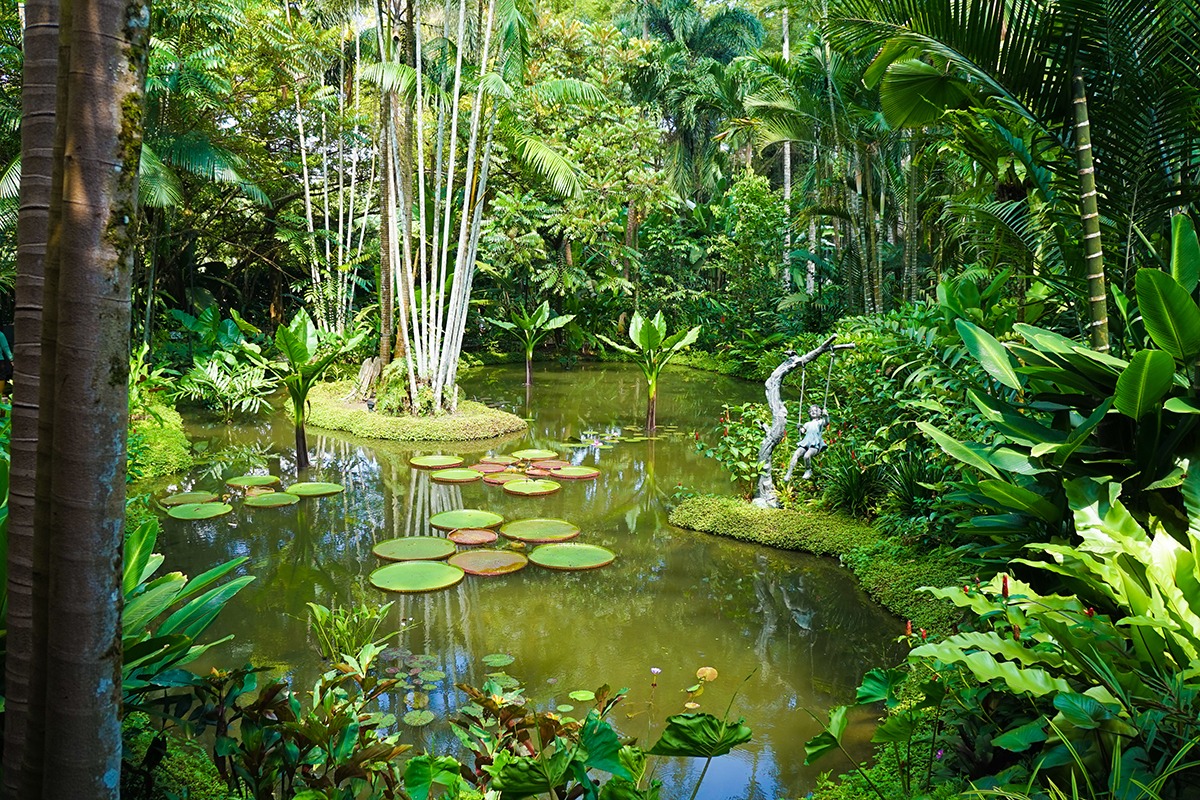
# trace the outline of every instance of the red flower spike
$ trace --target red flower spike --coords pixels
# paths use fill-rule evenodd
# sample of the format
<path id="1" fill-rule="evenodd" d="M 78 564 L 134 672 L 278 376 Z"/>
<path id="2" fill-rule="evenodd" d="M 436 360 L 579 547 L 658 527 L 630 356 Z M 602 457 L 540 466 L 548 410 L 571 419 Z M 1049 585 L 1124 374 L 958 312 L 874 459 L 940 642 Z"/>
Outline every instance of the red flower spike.
<path id="1" fill-rule="evenodd" d="M 928 631 L 922 627 L 920 630 L 920 636 L 923 641 L 928 640 Z"/>
<path id="2" fill-rule="evenodd" d="M 1009 583 L 1007 575 L 1002 575 L 1002 595 L 1004 599 L 1009 599 Z"/>
<path id="3" fill-rule="evenodd" d="M 906 636 L 910 638 L 913 634 L 913 624 L 911 619 L 906 622 Z"/>
<path id="4" fill-rule="evenodd" d="M 1089 607 L 1085 610 L 1085 614 L 1090 618 L 1095 617 L 1095 611 L 1093 607 Z"/>

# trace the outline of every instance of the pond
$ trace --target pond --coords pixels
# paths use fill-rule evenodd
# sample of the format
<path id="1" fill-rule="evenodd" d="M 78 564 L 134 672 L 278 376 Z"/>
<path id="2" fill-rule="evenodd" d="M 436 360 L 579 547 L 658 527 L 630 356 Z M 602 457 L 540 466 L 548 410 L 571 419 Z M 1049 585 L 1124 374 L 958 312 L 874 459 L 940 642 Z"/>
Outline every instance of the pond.
<path id="1" fill-rule="evenodd" d="M 869 600 L 849 573 L 832 560 L 784 552 L 672 528 L 666 514 L 679 490 L 731 493 L 729 480 L 716 463 L 695 452 L 694 431 L 711 432 L 724 402 L 741 403 L 761 398 L 760 386 L 688 369 L 668 370 L 660 386 L 658 437 L 577 450 L 564 457 L 602 470 L 596 481 L 563 481 L 562 491 L 547 497 L 517 498 L 487 484 L 442 485 L 407 464 L 414 454 L 458 453 L 469 459 L 533 446 L 553 449 L 589 430 L 638 438 L 646 393 L 639 370 L 629 365 L 591 365 L 571 370 L 537 369 L 531 392 L 523 386 L 523 365 L 476 369 L 462 381 L 463 394 L 530 418 L 530 431 L 502 442 L 415 446 L 309 431 L 312 465 L 306 479 L 342 482 L 346 493 L 280 509 L 235 508 L 233 515 L 202 523 L 165 519 L 160 548 L 167 556 L 166 568 L 195 574 L 228 558 L 248 556 L 247 571 L 258 577 L 225 611 L 212 632 L 236 637 L 212 652 L 213 663 L 266 665 L 308 687 L 323 668 L 307 630 L 305 603 L 384 598 L 367 584 L 377 540 L 430 533 L 430 514 L 459 507 L 489 509 L 509 519 L 561 517 L 583 528 L 578 541 L 601 545 L 618 554 L 615 563 L 593 572 L 555 572 L 533 567 L 501 578 L 469 578 L 452 589 L 424 595 L 393 596 L 392 628 L 411 618 L 398 647 L 433 656 L 444 677 L 428 696 L 436 723 L 405 730 L 405 740 L 434 751 L 455 752 L 458 746 L 444 721 L 464 699 L 454 683 L 481 684 L 490 670 L 481 657 L 498 652 L 514 657 L 506 671 L 520 680 L 536 704 L 570 704 L 569 692 L 607 684 L 630 689 L 612 720 L 624 734 L 653 742 L 667 714 L 680 712 L 698 668 L 709 665 L 720 673 L 696 701 L 710 713 L 745 717 L 754 734 L 752 742 L 712 762 L 700 798 L 800 797 L 813 787 L 818 772 L 850 766 L 831 757 L 817 769 L 804 767 L 804 741 L 821 731 L 809 711 L 823 719 L 830 706 L 850 701 L 865 670 L 898 662 L 901 623 Z M 290 422 L 281 414 L 254 425 L 193 424 L 189 434 L 229 461 L 155 488 L 159 492 L 192 488 L 220 490 L 221 480 L 257 464 L 289 482 L 295 479 Z M 687 798 L 701 767 L 700 759 L 660 763 L 665 798 Z M 868 755 L 869 719 L 859 718 L 846 735 L 856 756 Z M 403 715 L 408 697 L 395 697 L 392 710 Z M 662 670 L 653 689 L 651 668 Z"/>

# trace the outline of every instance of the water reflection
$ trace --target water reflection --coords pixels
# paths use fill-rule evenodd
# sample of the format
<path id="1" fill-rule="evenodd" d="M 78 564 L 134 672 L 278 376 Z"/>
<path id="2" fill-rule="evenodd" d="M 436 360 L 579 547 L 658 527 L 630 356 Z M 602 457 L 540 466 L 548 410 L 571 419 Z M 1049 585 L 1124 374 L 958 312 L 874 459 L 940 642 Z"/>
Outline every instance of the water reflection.
<path id="1" fill-rule="evenodd" d="M 453 684 L 484 680 L 483 654 L 505 652 L 517 658 L 508 671 L 522 680 L 536 702 L 567 702 L 568 692 L 605 683 L 631 689 L 615 720 L 628 736 L 655 736 L 665 715 L 679 711 L 699 665 L 714 666 L 722 675 L 700 698 L 703 709 L 721 714 L 735 689 L 734 715 L 744 716 L 756 735 L 750 745 L 712 763 L 702 798 L 800 796 L 811 788 L 817 771 L 802 767 L 804 741 L 820 730 L 806 709 L 823 716 L 829 706 L 850 700 L 864 670 L 896 660 L 897 622 L 864 598 L 851 577 L 830 560 L 775 551 L 671 528 L 665 515 L 679 484 L 700 491 L 728 491 L 728 479 L 694 449 L 692 431 L 712 427 L 723 403 L 755 399 L 758 387 L 702 373 L 671 371 L 661 389 L 657 438 L 593 446 L 569 452 L 569 461 L 601 468 L 598 480 L 565 482 L 562 491 L 544 498 L 513 498 L 494 485 L 440 485 L 406 463 L 412 455 L 455 451 L 469 458 L 526 447 L 556 449 L 587 432 L 634 436 L 645 402 L 639 371 L 623 365 L 568 371 L 539 371 L 527 396 L 521 368 L 490 368 L 463 381 L 466 394 L 532 417 L 529 434 L 500 442 L 439 446 L 380 443 L 309 432 L 314 466 L 306 478 L 345 483 L 346 493 L 279 509 L 250 510 L 236 504 L 233 515 L 197 525 L 167 520 L 162 542 L 170 567 L 194 574 L 224 559 L 245 555 L 258 580 L 243 592 L 219 624 L 237 638 L 212 655 L 217 662 L 273 665 L 307 686 L 321 668 L 307 634 L 305 603 L 347 602 L 363 592 L 375 542 L 394 536 L 440 535 L 428 526 L 431 515 L 454 508 L 485 508 L 511 519 L 539 516 L 567 518 L 584 528 L 580 540 L 608 547 L 619 555 L 615 564 L 597 572 L 563 573 L 530 568 L 500 579 L 470 578 L 447 592 L 393 598 L 391 630 L 412 619 L 401 644 L 413 653 L 432 653 L 447 676 L 429 697 L 429 708 L 445 717 L 461 699 Z M 265 443 L 277 457 L 263 462 L 286 483 L 294 479 L 289 426 L 283 417 L 251 427 L 195 429 L 215 449 Z M 686 795 L 701 766 L 680 759 L 659 766 L 670 798 Z M 443 724 L 411 731 L 417 746 L 454 750 L 457 744 Z M 215 487 L 215 479 L 199 474 L 177 486 Z M 662 669 L 650 713 L 650 667 Z M 405 697 L 395 697 L 396 712 L 405 711 Z"/>

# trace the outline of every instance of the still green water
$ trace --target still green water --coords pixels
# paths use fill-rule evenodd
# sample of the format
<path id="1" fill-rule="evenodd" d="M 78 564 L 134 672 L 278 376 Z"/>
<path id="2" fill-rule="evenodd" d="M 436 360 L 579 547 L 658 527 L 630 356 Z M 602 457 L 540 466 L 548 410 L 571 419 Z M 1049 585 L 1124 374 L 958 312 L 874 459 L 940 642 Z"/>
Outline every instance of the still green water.
<path id="1" fill-rule="evenodd" d="M 383 597 L 366 583 L 375 542 L 392 537 L 435 534 L 427 523 L 432 513 L 462 507 L 492 510 L 508 519 L 560 516 L 582 527 L 578 541 L 602 545 L 619 554 L 615 563 L 600 570 L 569 574 L 531 567 L 507 577 L 467 579 L 455 588 L 427 595 L 393 596 L 391 630 L 410 620 L 398 643 L 413 653 L 431 653 L 447 676 L 428 697 L 438 721 L 424 728 L 406 728 L 405 739 L 422 748 L 451 753 L 459 747 L 444 722 L 464 698 L 452 685 L 486 680 L 482 655 L 507 652 L 516 659 L 505 671 L 521 680 L 536 704 L 575 704 L 566 694 L 606 683 L 631 690 L 613 718 L 624 734 L 654 741 L 666 715 L 680 711 L 699 666 L 712 666 L 721 676 L 697 699 L 703 709 L 721 716 L 728 705 L 754 729 L 753 742 L 713 761 L 698 797 L 707 799 L 801 797 L 813 787 L 818 772 L 850 766 L 834 756 L 816 768 L 803 767 L 804 741 L 821 731 L 809 711 L 824 719 L 829 706 L 850 701 L 865 670 L 898 662 L 900 622 L 867 599 L 851 575 L 832 560 L 774 550 L 673 528 L 666 517 L 679 486 L 698 492 L 732 492 L 727 476 L 694 449 L 694 431 L 711 434 L 722 405 L 761 399 L 761 386 L 691 370 L 669 370 L 660 383 L 658 438 L 565 452 L 573 463 L 597 466 L 603 474 L 595 481 L 563 481 L 562 491 L 544 498 L 516 498 L 481 482 L 460 486 L 439 485 L 407 463 L 414 454 L 457 453 L 468 459 L 530 447 L 554 448 L 588 430 L 637 436 L 646 400 L 640 371 L 626 364 L 536 371 L 531 392 L 523 386 L 523 366 L 479 369 L 462 380 L 463 393 L 531 419 L 528 434 L 501 441 L 421 446 L 364 440 L 310 429 L 312 466 L 304 479 L 342 482 L 347 492 L 281 509 L 236 508 L 232 515 L 198 524 L 165 519 L 160 548 L 167 556 L 166 568 L 194 574 L 232 557 L 249 556 L 247 571 L 258 578 L 229 605 L 213 630 L 236 638 L 211 653 L 212 663 L 269 665 L 305 688 L 324 669 L 307 629 L 305 603 Z M 288 482 L 296 481 L 290 422 L 281 414 L 255 425 L 194 424 L 189 433 L 212 451 L 237 460 L 155 488 L 160 493 L 196 488 L 220 491 L 222 480 L 257 464 Z M 703 762 L 661 759 L 657 771 L 669 800 L 688 797 Z M 846 734 L 853 752 L 866 758 L 871 720 L 859 717 Z M 390 710 L 402 715 L 412 698 L 397 695 Z M 651 667 L 662 670 L 653 689 Z"/>

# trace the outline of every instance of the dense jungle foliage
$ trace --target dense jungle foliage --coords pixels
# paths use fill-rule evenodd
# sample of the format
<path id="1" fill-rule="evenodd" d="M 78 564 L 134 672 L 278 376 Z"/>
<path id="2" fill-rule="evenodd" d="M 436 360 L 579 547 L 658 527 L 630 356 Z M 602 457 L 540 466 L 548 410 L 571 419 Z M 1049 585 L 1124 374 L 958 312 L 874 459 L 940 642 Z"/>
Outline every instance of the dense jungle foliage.
<path id="1" fill-rule="evenodd" d="M 1200 409 L 1200 249 L 1194 224 L 1200 180 L 1200 4 L 1195 0 L 844 0 L 720 3 L 691 0 L 475 0 L 441 4 L 399 0 L 157 0 L 153 4 L 133 267 L 128 480 L 173 473 L 207 457 L 188 447 L 177 410 L 201 407 L 226 421 L 286 406 L 296 424 L 297 464 L 306 466 L 310 392 L 329 375 L 360 376 L 359 394 L 381 413 L 438 415 L 456 412 L 458 370 L 513 360 L 536 385 L 534 362 L 632 358 L 645 371 L 648 427 L 654 427 L 656 389 L 666 361 L 762 381 L 790 351 L 807 352 L 831 335 L 855 345 L 788 377 L 789 409 L 817 403 L 831 418 L 813 480 L 782 480 L 794 447 L 773 454 L 786 517 L 726 504 L 697 527 L 766 544 L 837 554 L 899 611 L 927 616 L 908 626 L 909 657 L 866 674 L 853 706 L 836 707 L 806 751 L 811 762 L 840 749 L 854 707 L 877 719 L 875 758 L 816 789 L 823 798 L 999 797 L 1187 800 L 1200 791 L 1200 473 L 1195 468 Z M 572 719 L 526 714 L 515 682 L 464 688 L 474 703 L 458 725 L 479 769 L 430 753 L 394 765 L 405 746 L 373 703 L 395 684 L 373 671 L 380 611 L 314 608 L 315 634 L 346 660 L 304 698 L 246 668 L 196 676 L 177 667 L 210 647 L 200 640 L 221 606 L 250 581 L 231 562 L 189 581 L 176 573 L 157 577 L 156 522 L 133 511 L 123 576 L 127 795 L 279 798 L 514 797 L 658 798 L 648 760 L 656 755 L 721 756 L 751 735 L 741 722 L 699 713 L 674 716 L 658 744 L 621 742 L 606 718 L 621 694 L 598 690 Z M 0 7 L 0 317 L 14 315 L 21 158 L 24 3 Z M 733 493 L 751 499 L 768 408 L 754 403 L 727 409 L 695 446 L 728 469 Z M 851 515 L 863 524 L 823 534 L 795 513 Z M 167 746 L 163 728 L 213 738 L 212 759 L 195 746 Z"/>

